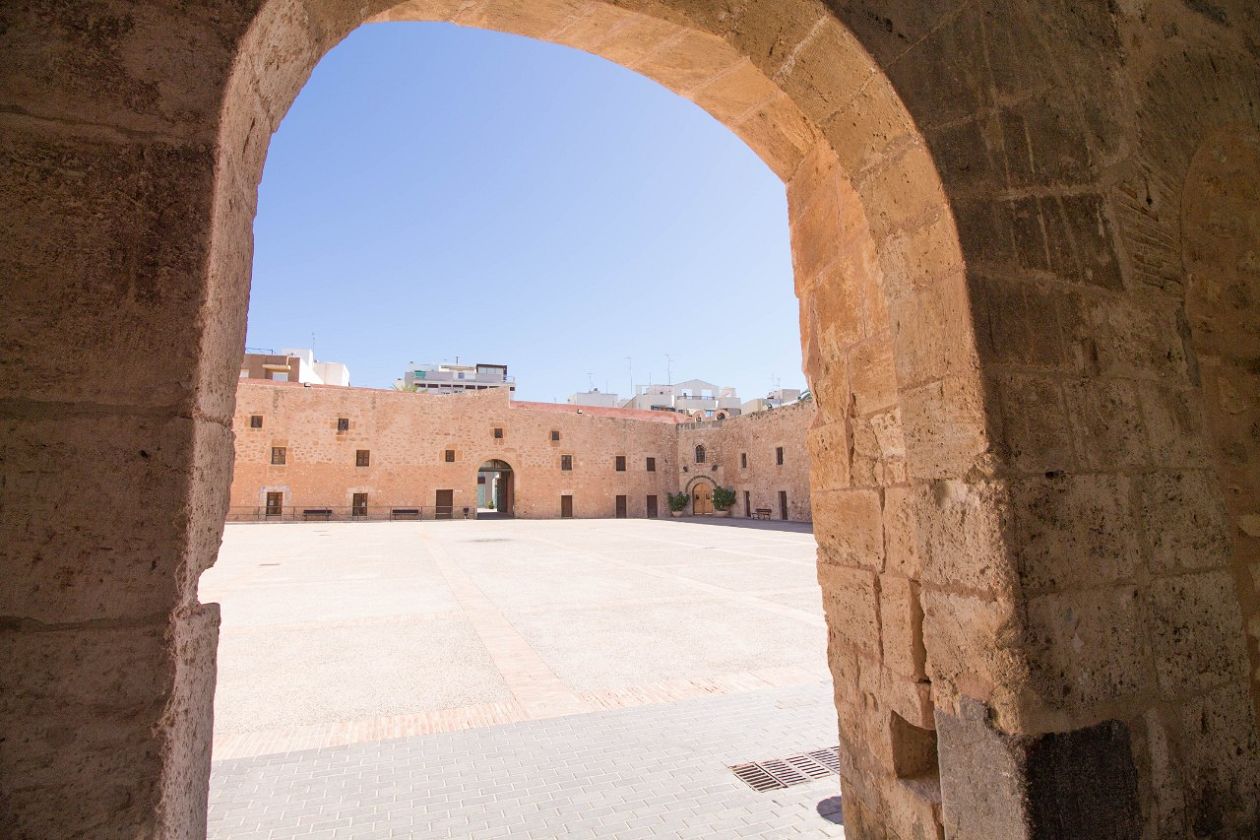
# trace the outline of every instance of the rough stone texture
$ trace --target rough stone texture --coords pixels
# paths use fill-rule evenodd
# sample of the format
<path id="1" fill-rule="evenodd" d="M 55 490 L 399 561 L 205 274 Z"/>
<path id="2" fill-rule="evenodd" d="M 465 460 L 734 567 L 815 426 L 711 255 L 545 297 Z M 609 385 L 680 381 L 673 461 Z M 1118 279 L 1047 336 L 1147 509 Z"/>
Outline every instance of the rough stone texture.
<path id="1" fill-rule="evenodd" d="M 1130 727 L 1143 837 L 1254 837 L 1257 823 L 1256 687 L 1260 672 L 1255 333 L 1260 14 L 1251 0 L 1090 3 L 759 0 L 409 0 L 260 0 L 200 4 L 77 2 L 10 4 L 0 10 L 0 265 L 9 281 L 0 315 L 0 411 L 10 432 L 4 450 L 4 630 L 14 651 L 49 650 L 40 667 L 6 671 L 4 759 L 2 828 L 15 837 L 73 834 L 197 836 L 206 778 L 208 643 L 170 644 L 167 631 L 196 607 L 195 581 L 216 548 L 232 469 L 229 433 L 245 323 L 253 207 L 268 140 L 316 61 L 352 27 L 369 20 L 452 20 L 567 43 L 637 69 L 704 106 L 747 142 L 787 184 L 803 352 L 818 411 L 809 435 L 821 578 L 829 590 L 830 656 L 844 747 L 845 814 L 852 837 L 913 837 L 936 818 L 934 789 L 897 780 L 889 740 L 890 711 L 921 727 L 924 704 L 950 716 L 979 699 L 1001 738 L 1033 738 L 1121 719 Z M 940 740 L 941 818 L 947 826 L 978 825 L 956 809 L 1003 783 L 998 764 L 957 765 Z M 914 607 L 891 593 L 916 591 L 922 613 L 923 682 L 884 666 L 884 651 L 916 650 Z M 1036 789 L 990 823 L 1029 825 Z M 64 784 L 97 766 L 109 784 Z M 97 703 L 71 703 L 82 685 L 100 685 Z M 839 512 L 864 511 L 850 537 Z"/>

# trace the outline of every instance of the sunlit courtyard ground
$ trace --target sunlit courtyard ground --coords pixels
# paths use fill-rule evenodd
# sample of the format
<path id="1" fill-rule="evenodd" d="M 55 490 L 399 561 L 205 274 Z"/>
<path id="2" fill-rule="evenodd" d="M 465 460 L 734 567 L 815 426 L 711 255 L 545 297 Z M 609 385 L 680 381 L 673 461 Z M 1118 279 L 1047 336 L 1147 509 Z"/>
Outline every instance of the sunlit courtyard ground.
<path id="1" fill-rule="evenodd" d="M 835 777 L 759 794 L 736 779 L 727 766 L 833 747 L 837 740 L 825 659 L 825 638 L 812 535 L 804 525 L 716 520 L 500 520 L 479 522 L 230 524 L 218 562 L 201 580 L 201 601 L 222 604 L 211 813 L 211 837 L 842 837 L 825 800 L 839 793 Z"/>

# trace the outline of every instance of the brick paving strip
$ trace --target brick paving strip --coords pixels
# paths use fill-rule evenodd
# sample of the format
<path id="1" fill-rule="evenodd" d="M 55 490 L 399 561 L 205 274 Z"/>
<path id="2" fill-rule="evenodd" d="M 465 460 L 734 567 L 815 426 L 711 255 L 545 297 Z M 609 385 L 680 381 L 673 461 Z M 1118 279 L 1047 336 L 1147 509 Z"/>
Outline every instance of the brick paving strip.
<path id="1" fill-rule="evenodd" d="M 544 713 L 532 716 L 516 701 L 432 710 L 414 714 L 364 718 L 334 723 L 215 735 L 213 751 L 216 761 L 464 730 L 558 716 Z M 764 688 L 797 686 L 816 680 L 816 672 L 801 668 L 783 667 L 740 672 L 695 679 L 663 681 L 600 691 L 580 692 L 576 695 L 588 710 L 608 710 L 667 703 L 708 696 L 759 690 Z"/>
<path id="2" fill-rule="evenodd" d="M 829 747 L 836 743 L 835 713 L 829 683 L 816 683 L 599 712 L 385 741 L 215 762 L 212 773 L 209 834 L 210 840 L 322 840 L 391 838 L 549 838 L 843 838 L 843 828 L 835 824 L 839 790 L 836 776 L 776 791 L 757 793 L 736 779 L 728 767 Z"/>

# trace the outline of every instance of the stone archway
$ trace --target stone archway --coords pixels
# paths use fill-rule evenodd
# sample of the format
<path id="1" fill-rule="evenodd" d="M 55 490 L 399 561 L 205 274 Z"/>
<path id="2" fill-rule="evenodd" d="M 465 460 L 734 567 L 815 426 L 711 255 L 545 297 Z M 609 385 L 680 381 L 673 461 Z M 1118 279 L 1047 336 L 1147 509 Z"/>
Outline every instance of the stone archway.
<path id="1" fill-rule="evenodd" d="M 316 60 L 346 32 L 368 20 L 452 20 L 582 47 L 643 73 L 698 103 L 747 141 L 787 183 L 805 363 L 820 412 L 810 438 L 815 519 L 842 738 L 846 831 L 850 837 L 902 836 L 1183 836 L 1198 828 L 1243 836 L 1256 827 L 1256 732 L 1248 691 L 1230 670 L 1245 648 L 1238 614 L 1222 615 L 1221 567 L 1161 566 L 1162 550 L 1190 557 L 1198 540 L 1222 537 L 1213 498 L 1188 497 L 1173 521 L 1152 490 L 1206 451 L 1203 430 L 1175 424 L 1176 407 L 1199 397 L 1182 341 L 1181 267 L 1166 208 L 1200 139 L 1225 120 L 1258 124 L 1254 48 L 1260 26 L 1243 0 L 1212 3 L 1079 4 L 652 0 L 409 0 L 250 0 L 235 4 L 43 4 L 0 11 L 4 234 L 0 251 L 10 283 L 1 312 L 5 475 L 3 625 L 6 652 L 0 822 L 18 836 L 198 836 L 204 829 L 217 613 L 196 600 L 196 577 L 215 560 L 231 470 L 230 421 L 246 311 L 254 199 L 268 140 Z M 1168 546 L 1150 544 L 1151 523 L 1171 529 Z"/>
<path id="2" fill-rule="evenodd" d="M 691 479 L 686 486 L 686 492 L 689 497 L 692 515 L 711 515 L 714 510 L 712 498 L 713 492 L 718 486 L 715 481 L 706 476 L 699 476 Z"/>
<path id="3" fill-rule="evenodd" d="M 477 509 L 476 518 L 509 518 L 515 515 L 516 476 L 511 464 L 497 457 L 484 460 L 478 468 L 475 495 Z M 485 511 L 489 511 L 488 517 Z"/>

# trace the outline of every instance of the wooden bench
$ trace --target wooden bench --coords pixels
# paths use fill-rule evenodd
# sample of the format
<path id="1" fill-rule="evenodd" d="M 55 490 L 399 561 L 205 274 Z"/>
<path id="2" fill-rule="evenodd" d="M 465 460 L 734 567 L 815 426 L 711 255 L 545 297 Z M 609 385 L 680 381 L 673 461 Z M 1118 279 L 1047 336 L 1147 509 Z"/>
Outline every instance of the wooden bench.
<path id="1" fill-rule="evenodd" d="M 417 520 L 421 518 L 420 509 L 416 508 L 395 508 L 391 510 L 391 520 Z"/>
<path id="2" fill-rule="evenodd" d="M 315 508 L 311 509 L 303 509 L 303 518 L 308 521 L 315 520 L 322 520 L 326 521 L 331 520 L 332 510 L 328 508 Z"/>
<path id="3" fill-rule="evenodd" d="M 772 509 L 768 508 L 757 508 L 753 518 L 758 519 L 767 520 L 771 520 Z"/>

